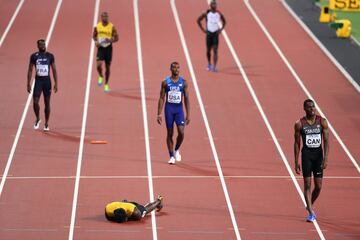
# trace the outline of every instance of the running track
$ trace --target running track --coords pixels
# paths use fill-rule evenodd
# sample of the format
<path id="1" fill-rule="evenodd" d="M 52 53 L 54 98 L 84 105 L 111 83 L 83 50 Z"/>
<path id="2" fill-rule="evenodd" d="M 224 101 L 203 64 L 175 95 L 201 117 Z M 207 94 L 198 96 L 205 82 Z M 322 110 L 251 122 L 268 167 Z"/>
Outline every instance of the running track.
<path id="1" fill-rule="evenodd" d="M 95 1 L 43 0 L 25 0 L 0 48 L 1 100 L 0 169 L 4 173 L 0 195 L 0 239 L 241 239 L 356 239 L 360 237 L 359 209 L 360 183 L 359 172 L 351 158 L 356 161 L 360 155 L 357 139 L 360 135 L 359 94 L 277 0 L 261 1 L 224 0 L 218 5 L 228 20 L 228 25 L 220 40 L 219 72 L 215 74 L 206 72 L 204 37 L 194 21 L 207 6 L 205 0 L 150 1 L 140 0 L 137 5 L 132 1 L 100 0 L 97 6 Z M 293 123 L 303 114 L 301 105 L 306 96 L 298 82 L 297 77 L 315 99 L 347 149 L 347 154 L 331 132 L 330 158 L 322 193 L 316 205 L 319 227 L 304 221 L 306 214 L 296 183 L 302 184 L 302 180 L 293 178 Z M 182 150 L 183 162 L 175 166 L 168 166 L 164 126 L 159 126 L 155 121 L 160 82 L 169 72 L 169 63 L 175 60 L 180 62 L 182 75 L 189 81 L 192 115 Z M 29 55 L 36 49 L 36 40 L 47 36 L 49 41 L 48 49 L 55 54 L 59 76 L 59 91 L 52 100 L 51 132 L 47 134 L 31 129 L 34 118 L 31 105 L 25 113 L 23 126 L 19 129 L 26 101 L 26 73 Z M 96 72 L 93 63 L 91 36 L 94 19 L 98 12 L 109 10 L 110 17 L 120 33 L 120 41 L 115 45 L 111 82 L 112 92 L 106 95 L 96 86 Z M 145 203 L 159 193 L 165 196 L 165 210 L 141 222 L 133 222 L 122 225 L 107 222 L 102 215 L 106 202 L 126 198 Z M 0 0 L 0 36 L 3 34 L 20 1 Z M 108 140 L 108 145 L 89 145 L 91 139 Z M 56 21 L 52 30 L 51 21 Z"/>

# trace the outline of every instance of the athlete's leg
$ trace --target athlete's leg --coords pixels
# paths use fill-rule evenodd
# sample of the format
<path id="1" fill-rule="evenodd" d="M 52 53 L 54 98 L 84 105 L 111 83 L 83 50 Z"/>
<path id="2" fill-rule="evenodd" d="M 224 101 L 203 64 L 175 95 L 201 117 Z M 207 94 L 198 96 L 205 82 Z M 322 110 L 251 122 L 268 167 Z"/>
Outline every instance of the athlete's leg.
<path id="1" fill-rule="evenodd" d="M 175 147 L 175 151 L 177 151 L 180 147 L 184 139 L 184 126 L 179 125 L 178 127 L 177 125 L 178 134 Z"/>
<path id="2" fill-rule="evenodd" d="M 218 59 L 218 45 L 214 45 L 213 48 L 214 55 L 213 58 L 214 65 L 212 66 L 214 66 L 213 69 L 216 70 L 216 67 Z"/>
<path id="3" fill-rule="evenodd" d="M 311 200 L 312 204 L 314 204 L 314 203 L 320 194 L 322 186 L 322 178 L 316 178 L 318 177 L 314 178 L 314 184 L 315 186 L 312 193 Z"/>
<path id="4" fill-rule="evenodd" d="M 36 122 L 38 122 L 40 119 L 40 107 L 39 102 L 40 96 L 33 96 L 33 107 L 36 118 Z"/>
<path id="5" fill-rule="evenodd" d="M 97 70 L 100 77 L 103 78 L 102 63 L 104 61 L 100 60 L 97 60 Z"/>
<path id="6" fill-rule="evenodd" d="M 304 177 L 304 195 L 307 206 L 307 211 L 308 209 L 309 214 L 311 214 L 313 213 L 311 197 L 311 177 Z"/>
<path id="7" fill-rule="evenodd" d="M 50 115 L 50 95 L 46 96 L 44 94 L 45 113 L 45 126 L 48 126 L 48 123 Z"/>
<path id="8" fill-rule="evenodd" d="M 211 63 L 211 45 L 212 45 L 210 33 L 206 33 L 206 53 L 208 64 L 208 68 L 210 67 Z M 208 70 L 210 70 L 209 68 Z"/>
<path id="9" fill-rule="evenodd" d="M 174 149 L 173 136 L 173 128 L 167 128 L 167 138 L 166 140 L 169 153 L 170 157 L 173 157 L 174 155 L 174 151 L 173 153 Z"/>
<path id="10" fill-rule="evenodd" d="M 153 202 L 152 203 L 148 203 L 144 206 L 146 210 L 146 214 L 147 214 L 160 207 L 162 203 L 162 200 L 158 198 L 159 199 L 157 199 Z"/>
<path id="11" fill-rule="evenodd" d="M 177 126 L 177 130 L 178 132 L 176 144 L 175 149 L 176 152 L 180 147 L 183 141 L 184 137 L 184 126 L 185 122 L 183 109 L 182 108 L 178 110 L 175 116 L 175 121 Z"/>
<path id="12" fill-rule="evenodd" d="M 108 84 L 109 79 L 110 75 L 110 70 L 111 62 L 106 62 L 105 65 L 105 84 Z"/>

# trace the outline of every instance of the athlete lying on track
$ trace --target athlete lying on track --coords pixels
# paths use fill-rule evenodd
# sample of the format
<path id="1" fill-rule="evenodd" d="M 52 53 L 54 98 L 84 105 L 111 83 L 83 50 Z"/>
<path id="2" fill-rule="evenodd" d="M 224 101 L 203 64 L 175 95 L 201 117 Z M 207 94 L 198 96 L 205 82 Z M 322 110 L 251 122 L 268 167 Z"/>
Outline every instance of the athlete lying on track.
<path id="1" fill-rule="evenodd" d="M 144 206 L 135 202 L 129 202 L 126 200 L 124 200 L 120 202 L 113 202 L 106 205 L 105 210 L 105 216 L 107 220 L 116 222 L 121 223 L 126 222 L 130 220 L 140 220 L 146 216 L 146 215 L 154 210 L 160 211 L 161 210 L 163 206 L 162 201 L 163 201 L 163 197 L 159 195 L 155 202 L 149 203 Z"/>

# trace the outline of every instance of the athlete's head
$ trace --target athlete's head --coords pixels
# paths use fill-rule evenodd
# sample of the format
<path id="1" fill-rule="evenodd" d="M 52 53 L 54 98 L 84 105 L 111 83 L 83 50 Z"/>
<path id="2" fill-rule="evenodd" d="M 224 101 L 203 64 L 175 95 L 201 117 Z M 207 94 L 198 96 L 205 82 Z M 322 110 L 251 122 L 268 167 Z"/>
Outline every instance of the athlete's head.
<path id="1" fill-rule="evenodd" d="M 172 76 L 178 76 L 179 74 L 180 66 L 178 62 L 172 62 L 170 66 L 170 71 L 171 69 Z"/>
<path id="2" fill-rule="evenodd" d="M 107 24 L 109 21 L 109 17 L 107 12 L 102 12 L 101 15 L 101 20 L 103 24 Z"/>
<path id="3" fill-rule="evenodd" d="M 216 11 L 217 7 L 217 2 L 214 0 L 212 0 L 210 3 L 210 8 L 212 11 Z"/>
<path id="4" fill-rule="evenodd" d="M 117 222 L 122 223 L 127 221 L 128 220 L 125 210 L 121 208 L 117 209 L 114 212 L 114 220 Z"/>
<path id="5" fill-rule="evenodd" d="M 315 105 L 314 101 L 310 99 L 306 99 L 303 104 L 304 110 L 307 116 L 314 116 L 315 114 Z"/>
<path id="6" fill-rule="evenodd" d="M 45 52 L 46 50 L 46 43 L 44 39 L 39 39 L 37 42 L 37 46 L 40 52 Z"/>

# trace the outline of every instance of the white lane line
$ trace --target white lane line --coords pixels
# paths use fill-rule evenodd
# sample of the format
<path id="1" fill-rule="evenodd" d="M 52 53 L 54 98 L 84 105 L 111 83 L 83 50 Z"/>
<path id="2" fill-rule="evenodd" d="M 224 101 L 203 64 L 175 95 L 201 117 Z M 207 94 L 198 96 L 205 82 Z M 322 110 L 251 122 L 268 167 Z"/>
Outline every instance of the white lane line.
<path id="1" fill-rule="evenodd" d="M 80 139 L 78 156 L 74 190 L 73 200 L 72 207 L 71 219 L 68 238 L 69 240 L 73 240 L 74 231 L 77 205 L 79 188 L 81 172 L 81 166 L 82 164 L 85 135 L 87 119 L 90 92 L 92 73 L 92 68 L 94 59 L 95 44 L 92 38 L 90 41 L 90 47 L 88 67 L 86 87 L 84 101 L 84 105 L 82 123 Z M 96 26 L 99 12 L 100 0 L 96 0 L 95 5 L 94 11 L 93 26 Z"/>
<path id="2" fill-rule="evenodd" d="M 224 194 L 228 208 L 232 223 L 236 237 L 236 239 L 241 240 L 239 229 L 236 220 L 230 197 L 228 191 L 223 173 L 215 145 L 213 137 L 208 120 L 207 116 L 202 99 L 193 67 L 188 49 L 180 21 L 175 3 L 175 0 L 170 0 L 171 4 L 172 11 L 175 19 L 176 25 L 182 45 L 191 77 L 193 81 L 194 87 L 201 112 L 203 120 L 205 125 L 211 148 L 213 154 L 217 169 L 220 179 Z"/>
<path id="3" fill-rule="evenodd" d="M 296 178 L 293 173 L 286 157 L 279 143 L 278 139 L 273 130 L 264 111 L 260 102 L 242 65 L 227 34 L 225 30 L 223 30 L 222 34 L 234 59 L 235 62 L 242 76 L 251 95 L 266 126 L 280 155 L 282 160 L 285 165 L 288 172 L 291 177 L 292 181 L 295 186 L 297 191 L 305 206 L 306 204 L 302 191 L 298 183 Z M 317 222 L 315 220 L 314 225 L 321 239 L 324 240 L 325 238 Z"/>
<path id="4" fill-rule="evenodd" d="M 2 193 L 12 162 L 17 146 L 23 127 L 29 107 L 31 102 L 32 96 L 32 94 L 29 94 L 22 114 L 16 134 L 14 140 L 13 144 L 10 151 L 6 166 L 3 173 L 0 185 L 0 198 Z M 48 45 L 50 41 L 52 34 L 58 15 L 62 2 L 62 0 L 58 0 L 58 1 L 52 20 L 46 39 L 46 45 Z M 30 92 L 33 92 L 35 80 L 32 83 L 32 91 Z"/>
<path id="5" fill-rule="evenodd" d="M 176 176 L 172 175 L 170 176 L 165 175 L 161 176 L 152 176 L 153 179 L 215 179 L 220 178 L 219 175 L 208 176 L 204 175 L 178 175 Z M 77 176 L 15 176 L 9 177 L 8 175 L 7 180 L 31 180 L 42 179 L 46 180 L 55 179 L 75 179 Z M 291 176 L 288 175 L 284 176 L 280 176 L 273 175 L 275 176 L 263 175 L 229 175 L 224 177 L 224 178 L 254 179 L 291 179 Z M 147 175 L 131 175 L 127 176 L 121 175 L 117 175 L 115 176 L 80 176 L 81 179 L 147 179 L 150 177 Z M 360 176 L 325 176 L 322 178 L 327 179 L 346 180 L 349 179 L 360 179 Z M 300 176 L 294 176 L 298 181 L 304 179 Z"/>
<path id="6" fill-rule="evenodd" d="M 26 0 L 21 0 L 18 5 L 6 28 L 4 32 L 1 37 L 0 42 L 0 49 L 5 39 L 13 24 L 22 6 L 25 1 Z"/>
<path id="7" fill-rule="evenodd" d="M 143 117 L 143 123 L 144 131 L 146 156 L 147 164 L 148 180 L 149 192 L 150 202 L 154 202 L 154 197 L 153 182 L 151 162 L 151 156 L 149 139 L 148 120 L 147 115 L 146 98 L 144 78 L 143 65 L 142 50 L 141 43 L 140 26 L 139 13 L 138 4 L 138 0 L 134 0 L 133 3 L 134 13 L 135 25 L 136 41 L 137 51 L 138 67 L 140 84 L 141 92 L 141 98 Z M 152 230 L 153 240 L 157 240 L 157 227 L 156 223 L 155 212 L 151 212 Z"/>
<path id="8" fill-rule="evenodd" d="M 325 114 L 322 111 L 319 104 L 316 101 L 309 91 L 305 86 L 303 82 L 294 69 L 277 44 L 265 26 L 256 13 L 253 9 L 249 2 L 249 0 L 243 0 L 248 9 L 262 30 L 276 51 L 291 73 L 302 89 L 308 98 L 312 99 L 314 100 L 316 105 L 317 105 L 317 110 L 320 114 L 322 117 L 326 118 Z M 359 174 L 360 172 L 360 168 L 357 162 L 348 149 L 328 119 L 327 118 L 329 128 L 332 132 L 336 139 L 339 143 L 345 152 L 346 154 L 353 164 L 358 172 Z"/>
<path id="9" fill-rule="evenodd" d="M 351 76 L 336 59 L 327 49 L 322 43 L 313 33 L 307 26 L 297 15 L 291 8 L 287 3 L 285 0 L 280 0 L 280 1 L 290 14 L 296 21 L 304 30 L 323 52 L 332 62 L 339 70 L 345 77 L 356 90 L 358 92 L 360 92 L 360 87 L 358 84 Z M 352 40 L 356 41 L 355 38 Z"/>

